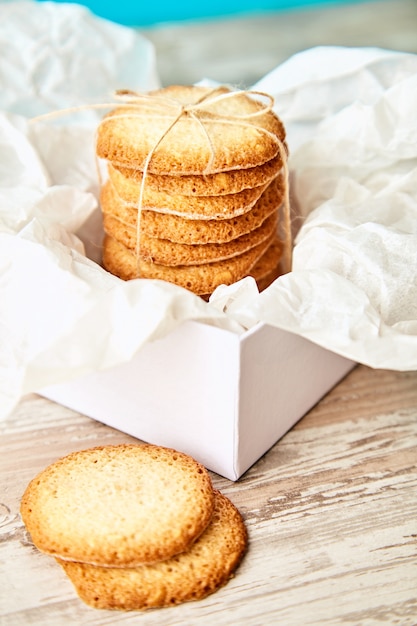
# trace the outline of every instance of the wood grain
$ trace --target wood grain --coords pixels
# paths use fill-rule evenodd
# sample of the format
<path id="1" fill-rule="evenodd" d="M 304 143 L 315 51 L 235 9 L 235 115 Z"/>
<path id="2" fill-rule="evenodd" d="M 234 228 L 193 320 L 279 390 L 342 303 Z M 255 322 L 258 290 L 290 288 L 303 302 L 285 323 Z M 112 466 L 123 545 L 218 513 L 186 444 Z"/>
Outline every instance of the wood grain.
<path id="1" fill-rule="evenodd" d="M 20 497 L 28 481 L 49 463 L 70 451 L 99 444 L 132 441 L 131 437 L 35 395 L 26 396 L 8 420 L 0 424 L 2 446 L 0 501 L 0 625 L 11 626 L 38 624 L 44 626 L 87 624 L 93 626 L 118 623 L 169 626 L 190 624 L 301 625 L 316 626 L 394 624 L 413 626 L 417 621 L 417 372 L 389 372 L 358 366 L 235 484 L 212 473 L 213 483 L 237 505 L 245 518 L 250 538 L 249 550 L 234 578 L 223 588 L 205 600 L 141 614 L 93 610 L 79 600 L 65 575 L 53 559 L 38 552 L 31 543 L 18 514 Z"/>

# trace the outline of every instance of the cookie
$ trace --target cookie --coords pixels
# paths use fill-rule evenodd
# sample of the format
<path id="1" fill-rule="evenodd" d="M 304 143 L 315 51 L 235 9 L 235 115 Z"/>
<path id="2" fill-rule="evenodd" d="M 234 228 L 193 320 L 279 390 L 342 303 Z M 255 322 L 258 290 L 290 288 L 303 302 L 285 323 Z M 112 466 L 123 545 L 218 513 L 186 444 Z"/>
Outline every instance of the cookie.
<path id="1" fill-rule="evenodd" d="M 282 123 L 276 114 L 257 99 L 239 91 L 232 92 L 228 87 L 179 86 L 173 85 L 136 98 L 134 103 L 115 109 L 105 116 L 98 128 L 96 149 L 98 156 L 120 166 L 126 165 L 144 171 L 147 165 L 149 173 L 161 175 L 201 175 L 232 170 L 252 168 L 266 163 L 278 155 L 285 136 L 285 131 Z"/>
<path id="2" fill-rule="evenodd" d="M 159 175 L 147 172 L 146 177 L 146 185 L 153 189 L 161 190 L 165 192 L 189 196 L 213 196 L 239 193 L 246 189 L 251 189 L 265 185 L 273 180 L 283 166 L 281 154 L 261 165 L 250 168 L 244 168 L 223 172 L 200 175 Z M 140 184 L 143 176 L 142 171 L 127 163 L 122 165 L 112 162 L 112 167 L 126 178 L 133 180 Z M 285 141 L 283 145 L 285 150 Z"/>
<path id="3" fill-rule="evenodd" d="M 21 515 L 35 545 L 43 552 L 67 560 L 113 567 L 131 567 L 169 558 L 187 549 L 201 534 L 210 522 L 214 507 L 213 491 L 209 474 L 203 466 L 187 455 L 168 448 L 143 444 L 123 445 L 97 447 L 72 453 L 49 466 L 30 482 L 21 500 Z"/>
<path id="4" fill-rule="evenodd" d="M 284 179 L 280 173 L 269 183 L 256 188 L 233 194 L 214 196 L 186 196 L 178 194 L 155 191 L 154 193 L 146 184 L 141 202 L 142 211 L 149 210 L 155 213 L 175 216 L 191 220 L 221 220 L 232 219 L 246 214 L 255 208 L 273 202 L 275 207 L 280 204 L 284 195 Z M 102 186 L 101 203 L 103 211 L 113 213 L 117 211 L 121 212 L 128 221 L 134 221 L 134 214 L 129 208 L 136 208 L 136 213 L 140 202 L 140 185 L 131 179 L 126 185 L 127 179 L 119 173 L 115 175 L 116 170 L 109 166 L 109 180 Z"/>
<path id="5" fill-rule="evenodd" d="M 274 280 L 283 273 L 282 260 L 283 251 L 284 247 L 278 236 L 273 240 L 268 248 L 251 270 L 251 274 L 255 279 L 260 292 L 267 288 Z"/>
<path id="6" fill-rule="evenodd" d="M 236 193 L 213 196 L 192 196 L 182 195 L 178 192 L 170 193 L 153 188 L 145 182 L 141 204 L 142 208 L 180 216 L 190 219 L 225 219 L 241 215 L 249 211 L 255 204 L 263 193 L 267 185 L 262 185 Z M 124 176 L 117 170 L 109 165 L 109 178 L 113 185 L 116 192 L 122 200 L 138 206 L 140 199 L 140 183 Z"/>
<path id="7" fill-rule="evenodd" d="M 276 236 L 267 249 L 257 262 L 252 268 L 249 275 L 253 277 L 257 284 L 259 292 L 263 291 L 265 289 L 277 278 L 283 273 L 282 266 L 282 261 L 283 245 L 278 236 Z M 211 293 L 199 294 L 202 299 L 209 301 Z"/>
<path id="8" fill-rule="evenodd" d="M 215 491 L 215 502 L 212 520 L 204 532 L 189 549 L 167 560 L 134 568 L 107 568 L 73 562 L 58 560 L 73 584 L 81 599 L 89 605 L 101 609 L 142 610 L 170 606 L 189 601 L 201 599 L 214 592 L 228 581 L 240 563 L 247 548 L 248 537 L 244 522 L 240 514 L 231 501 L 219 492 Z"/>
<path id="9" fill-rule="evenodd" d="M 164 238 L 176 243 L 191 244 L 225 243 L 256 230 L 260 227 L 267 218 L 277 210 L 281 203 L 281 193 L 274 193 L 274 183 L 271 183 L 271 189 L 267 189 L 252 209 L 243 215 L 223 220 L 216 219 L 204 220 L 199 219 L 193 220 L 175 215 L 148 210 L 141 210 L 141 232 L 146 233 L 149 237 Z M 111 184 L 107 183 L 103 188 L 101 194 L 101 208 L 105 225 L 116 220 L 127 228 L 132 228 L 136 230 L 137 225 L 138 207 L 123 202 L 116 194 Z"/>
<path id="10" fill-rule="evenodd" d="M 164 280 L 185 288 L 197 294 L 208 294 L 221 284 L 229 285 L 249 274 L 252 268 L 261 257 L 270 244 L 269 239 L 264 242 L 239 255 L 226 260 L 196 265 L 170 267 L 147 261 L 141 258 L 139 268 L 141 278 L 148 278 Z M 124 280 L 130 280 L 138 277 L 138 263 L 134 253 L 119 242 L 107 235 L 104 239 L 103 246 L 103 265 L 108 271 Z"/>
<path id="11" fill-rule="evenodd" d="M 284 192 L 282 177 L 278 178 L 269 184 L 251 210 L 246 212 L 242 215 L 226 219 L 192 219 L 167 212 L 154 211 L 142 208 L 141 213 L 141 232 L 145 233 L 150 237 L 163 238 L 178 243 L 192 244 L 225 243 L 259 228 L 262 224 L 281 204 Z M 138 205 L 125 202 L 120 198 L 111 182 L 107 181 L 102 188 L 100 196 L 100 204 L 104 219 L 109 222 L 116 219 L 127 227 L 137 228 Z"/>
<path id="12" fill-rule="evenodd" d="M 273 234 L 277 230 L 278 216 L 278 210 L 271 215 L 260 226 L 251 232 L 230 241 L 223 243 L 193 244 L 181 244 L 172 242 L 167 239 L 149 237 L 142 230 L 140 241 L 140 254 L 142 258 L 153 263 L 169 266 L 205 264 L 228 259 L 237 256 L 270 239 Z M 135 228 L 127 227 L 119 221 L 104 215 L 103 224 L 105 232 L 118 241 L 133 252 L 136 251 L 137 234 Z"/>

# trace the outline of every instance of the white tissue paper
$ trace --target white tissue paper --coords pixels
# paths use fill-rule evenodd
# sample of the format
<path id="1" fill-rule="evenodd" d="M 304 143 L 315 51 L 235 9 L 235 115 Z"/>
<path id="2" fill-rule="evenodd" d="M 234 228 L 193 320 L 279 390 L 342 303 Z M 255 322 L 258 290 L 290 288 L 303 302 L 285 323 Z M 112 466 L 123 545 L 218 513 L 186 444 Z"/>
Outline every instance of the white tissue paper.
<path id="1" fill-rule="evenodd" d="M 0 418 L 8 415 L 23 394 L 129 361 L 143 345 L 165 335 L 186 320 L 195 320 L 239 333 L 262 321 L 306 338 L 333 352 L 373 367 L 406 370 L 417 369 L 417 92 L 417 55 L 374 49 L 317 48 L 295 55 L 252 87 L 272 94 L 287 129 L 290 150 L 291 200 L 301 219 L 294 250 L 293 269 L 260 294 L 252 278 L 218 288 L 208 304 L 188 291 L 162 281 L 138 280 L 123 282 L 100 267 L 101 223 L 97 200 L 98 180 L 94 151 L 95 126 L 103 111 L 88 109 L 42 121 L 29 121 L 35 115 L 109 100 L 116 89 L 148 90 L 159 86 L 153 46 L 135 31 L 97 18 L 80 6 L 48 3 L 14 2 L 0 5 L 0 48 L 8 53 L 0 55 Z"/>

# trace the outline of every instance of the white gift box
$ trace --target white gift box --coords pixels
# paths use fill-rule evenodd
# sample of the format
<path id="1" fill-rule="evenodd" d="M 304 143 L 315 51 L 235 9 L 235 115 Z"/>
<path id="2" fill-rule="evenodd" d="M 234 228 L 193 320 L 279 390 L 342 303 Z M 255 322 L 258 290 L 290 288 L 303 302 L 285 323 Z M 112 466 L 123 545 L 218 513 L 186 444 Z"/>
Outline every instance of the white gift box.
<path id="1" fill-rule="evenodd" d="M 278 440 L 343 377 L 354 367 L 354 363 L 294 334 L 261 323 L 241 335 L 199 322 L 187 321 L 166 336 L 144 346 L 130 362 L 45 389 L 43 395 L 99 421 L 150 443 L 172 447 L 191 455 L 211 470 L 231 480 L 236 480 Z"/>
<path id="2" fill-rule="evenodd" d="M 180 448 L 201 460 L 209 468 L 235 481 L 357 362 L 376 368 L 407 370 L 417 369 L 417 125 L 417 55 L 373 48 L 318 47 L 298 53 L 270 72 L 251 88 L 271 95 L 287 130 L 292 208 L 302 217 L 294 248 L 292 271 L 261 292 L 240 283 L 226 287 L 207 303 L 189 293 L 157 281 L 120 281 L 100 268 L 100 230 L 97 225 L 98 178 L 93 146 L 95 130 L 103 110 L 83 110 L 86 105 L 105 102 L 115 89 L 147 90 L 159 87 L 154 47 L 135 31 L 98 19 L 79 6 L 66 4 L 14 2 L 1 5 L 0 40 L 7 41 L 9 53 L 0 66 L 4 89 L 0 92 L 0 259 L 2 292 L 0 302 L 0 419 L 8 416 L 24 394 L 43 391 L 47 396 L 141 439 Z M 74 116 L 32 120 L 33 116 L 55 113 L 75 106 Z M 60 45 L 66 38 L 70 19 L 75 34 L 69 45 Z M 38 58 L 46 60 L 39 75 Z"/>

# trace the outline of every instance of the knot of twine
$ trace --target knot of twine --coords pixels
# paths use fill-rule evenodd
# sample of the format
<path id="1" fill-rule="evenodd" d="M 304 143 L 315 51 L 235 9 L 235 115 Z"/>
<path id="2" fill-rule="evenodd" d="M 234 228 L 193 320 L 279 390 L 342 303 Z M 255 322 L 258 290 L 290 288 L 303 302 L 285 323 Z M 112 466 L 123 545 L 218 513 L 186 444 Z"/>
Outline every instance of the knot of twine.
<path id="1" fill-rule="evenodd" d="M 203 171 L 203 176 L 215 173 L 212 169 L 216 153 L 208 127 L 211 123 L 238 126 L 255 129 L 269 137 L 276 143 L 280 156 L 284 173 L 284 208 L 282 229 L 284 233 L 284 251 L 283 256 L 285 273 L 291 270 L 292 243 L 288 177 L 287 152 L 284 144 L 277 135 L 260 125 L 253 124 L 248 120 L 265 115 L 273 109 L 274 101 L 273 97 L 266 93 L 252 90 L 230 91 L 224 92 L 222 87 L 215 87 L 194 103 L 184 104 L 166 95 L 148 94 L 125 89 L 117 90 L 114 95 L 116 102 L 83 105 L 38 116 L 30 121 L 52 118 L 59 115 L 91 109 L 103 109 L 117 106 L 119 111 L 103 118 L 97 128 L 111 120 L 123 118 L 142 117 L 151 117 L 155 119 L 168 119 L 168 124 L 147 155 L 143 165 L 137 210 L 136 243 L 137 277 L 140 277 L 140 251 L 141 217 L 146 180 L 150 164 L 156 151 L 181 118 L 189 117 L 197 123 L 207 142 L 209 149 L 209 159 Z M 217 109 L 215 113 L 209 110 L 211 106 L 242 95 L 255 96 L 261 106 L 255 111 L 247 113 L 222 113 Z M 125 113 L 121 112 L 123 108 L 130 109 Z M 260 102 L 259 97 L 265 101 Z M 100 179 L 100 171 L 97 167 Z"/>

